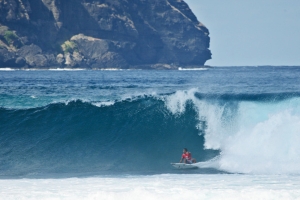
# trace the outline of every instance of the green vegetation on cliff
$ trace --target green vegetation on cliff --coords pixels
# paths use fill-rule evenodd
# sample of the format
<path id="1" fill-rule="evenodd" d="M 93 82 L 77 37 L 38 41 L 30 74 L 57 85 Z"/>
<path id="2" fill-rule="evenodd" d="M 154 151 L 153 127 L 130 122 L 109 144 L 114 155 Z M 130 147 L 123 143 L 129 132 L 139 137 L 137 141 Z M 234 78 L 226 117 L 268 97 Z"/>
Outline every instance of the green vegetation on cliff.
<path id="1" fill-rule="evenodd" d="M 5 31 L 4 36 L 5 39 L 8 44 L 12 44 L 13 42 L 14 41 L 19 38 L 17 36 L 13 31 Z"/>
<path id="2" fill-rule="evenodd" d="M 73 53 L 74 51 L 77 52 L 78 50 L 77 44 L 73 41 L 69 41 L 69 40 L 65 42 L 61 45 L 63 52 L 64 50 L 65 55 L 67 53 Z"/>

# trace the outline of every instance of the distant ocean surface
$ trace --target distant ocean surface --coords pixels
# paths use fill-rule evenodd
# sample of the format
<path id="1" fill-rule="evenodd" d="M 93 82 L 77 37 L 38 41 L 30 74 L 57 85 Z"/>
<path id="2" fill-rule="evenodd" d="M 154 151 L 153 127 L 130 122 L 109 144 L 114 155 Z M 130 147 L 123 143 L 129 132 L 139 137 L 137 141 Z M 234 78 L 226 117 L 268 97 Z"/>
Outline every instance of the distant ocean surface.
<path id="1" fill-rule="evenodd" d="M 196 70 L 161 71 L 151 70 L 120 70 L 102 71 L 80 70 L 22 70 L 0 69 L 0 199 L 300 199 L 300 67 L 218 67 Z M 197 160 L 199 169 L 179 170 L 171 167 L 170 162 L 179 162 L 184 147 L 189 149 Z"/>

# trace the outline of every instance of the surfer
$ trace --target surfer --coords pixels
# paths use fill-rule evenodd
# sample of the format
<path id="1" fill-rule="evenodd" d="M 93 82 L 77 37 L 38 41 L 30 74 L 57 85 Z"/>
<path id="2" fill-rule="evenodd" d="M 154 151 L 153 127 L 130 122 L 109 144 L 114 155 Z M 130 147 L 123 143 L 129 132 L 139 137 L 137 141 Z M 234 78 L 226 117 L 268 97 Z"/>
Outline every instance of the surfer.
<path id="1" fill-rule="evenodd" d="M 180 163 L 185 162 L 183 163 L 189 164 L 196 163 L 196 161 L 193 157 L 192 159 L 192 155 L 191 152 L 188 151 L 186 147 L 185 149 L 184 147 L 182 156 L 180 162 Z"/>

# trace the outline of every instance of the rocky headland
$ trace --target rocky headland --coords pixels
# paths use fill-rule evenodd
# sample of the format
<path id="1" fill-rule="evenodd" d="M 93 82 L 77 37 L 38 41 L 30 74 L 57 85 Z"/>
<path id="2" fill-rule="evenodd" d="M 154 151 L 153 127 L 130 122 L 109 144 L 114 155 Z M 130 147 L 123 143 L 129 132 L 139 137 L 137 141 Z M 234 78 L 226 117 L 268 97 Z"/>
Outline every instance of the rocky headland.
<path id="1" fill-rule="evenodd" d="M 186 3 L 182 0 L 74 0 L 70 1 L 64 0 L 0 0 L 0 67 L 19 68 L 87 68 L 93 69 L 110 68 L 119 68 L 126 69 L 130 68 L 149 69 L 176 69 L 180 67 L 202 67 L 207 60 L 211 58 L 211 53 L 209 49 L 210 38 L 208 29 L 199 22 Z"/>

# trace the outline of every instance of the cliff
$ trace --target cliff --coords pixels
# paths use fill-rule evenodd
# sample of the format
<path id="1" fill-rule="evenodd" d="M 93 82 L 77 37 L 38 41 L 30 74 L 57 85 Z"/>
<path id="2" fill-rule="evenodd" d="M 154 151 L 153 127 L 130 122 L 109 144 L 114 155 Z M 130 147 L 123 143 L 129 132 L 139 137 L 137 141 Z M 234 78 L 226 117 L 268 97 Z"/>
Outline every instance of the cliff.
<path id="1" fill-rule="evenodd" d="M 207 28 L 199 22 L 186 3 L 182 0 L 74 0 L 70 1 L 62 0 L 0 0 L 0 67 L 18 68 L 22 67 L 33 68 L 50 68 L 54 67 L 83 68 L 172 68 L 188 66 L 203 66 L 206 61 L 212 57 L 209 48 L 209 33 Z"/>

